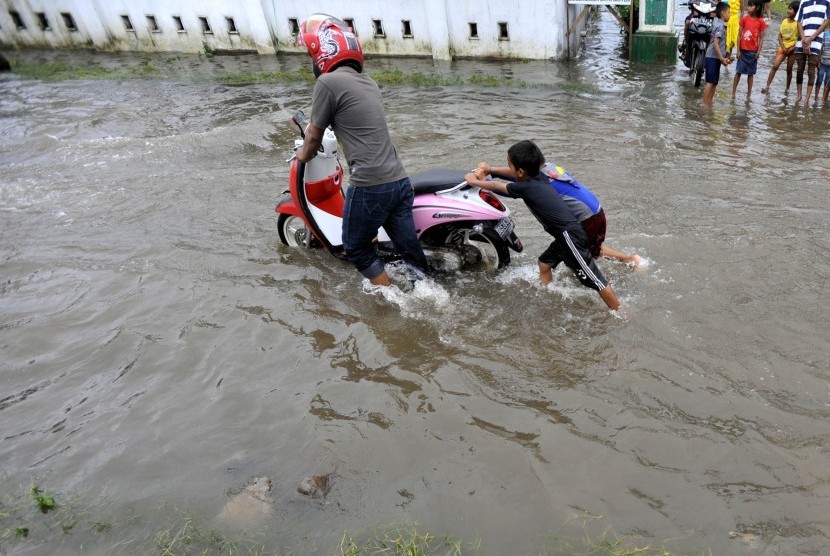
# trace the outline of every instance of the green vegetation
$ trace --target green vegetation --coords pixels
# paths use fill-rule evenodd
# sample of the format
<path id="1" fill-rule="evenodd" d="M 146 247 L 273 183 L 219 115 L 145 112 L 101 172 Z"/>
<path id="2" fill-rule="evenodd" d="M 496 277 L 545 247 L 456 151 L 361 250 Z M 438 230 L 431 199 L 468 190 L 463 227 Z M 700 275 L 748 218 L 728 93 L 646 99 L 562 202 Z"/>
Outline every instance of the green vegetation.
<path id="1" fill-rule="evenodd" d="M 22 488 L 15 494 L 4 494 L 0 500 L 0 554 L 26 550 L 29 543 L 36 543 L 45 550 L 62 545 L 64 536 L 72 534 L 73 541 L 91 547 L 99 537 L 106 546 L 130 547 L 130 552 L 171 556 L 209 555 L 250 556 L 301 554 L 307 553 L 302 543 L 287 551 L 277 546 L 264 544 L 263 540 L 272 526 L 266 522 L 253 531 L 241 531 L 230 537 L 188 513 L 165 504 L 153 511 L 138 515 L 129 512 L 118 517 L 102 502 L 85 501 L 65 495 L 49 494 L 34 482 L 27 489 Z M 462 541 L 447 535 L 424 531 L 417 522 L 373 527 L 359 533 L 345 531 L 338 546 L 332 546 L 329 553 L 344 556 L 453 556 L 472 555 L 488 551 L 485 540 Z M 564 556 L 671 556 L 677 554 L 661 546 L 641 545 L 637 538 L 617 535 L 609 529 L 597 532 L 596 528 L 605 522 L 603 517 L 580 514 L 564 525 L 568 530 L 567 535 L 559 532 L 542 538 L 543 545 L 533 554 Z M 699 551 L 699 556 L 710 553 Z M 107 521 L 99 520 L 105 514 Z"/>
<path id="2" fill-rule="evenodd" d="M 175 556 L 181 554 L 239 554 L 238 544 L 234 539 L 229 539 L 213 529 L 202 531 L 193 522 L 192 518 L 185 518 L 185 522 L 175 530 L 166 530 L 157 534 L 155 538 L 155 545 L 162 556 Z"/>
<path id="3" fill-rule="evenodd" d="M 475 552 L 481 547 L 479 542 L 465 546 L 462 542 L 455 540 L 448 536 L 439 537 L 427 532 L 420 532 L 417 525 L 391 526 L 390 527 L 370 535 L 368 539 L 359 541 L 353 538 L 348 532 L 344 533 L 340 546 L 340 556 L 354 556 L 384 554 L 407 556 L 418 556 L 437 555 L 456 556 Z"/>
<path id="4" fill-rule="evenodd" d="M 37 485 L 33 483 L 30 488 L 30 492 L 40 511 L 45 514 L 56 508 L 56 504 L 54 498 L 50 495 L 44 493 Z"/>
<path id="5" fill-rule="evenodd" d="M 24 77 L 46 81 L 111 79 L 116 80 L 125 80 L 151 78 L 178 78 L 179 74 L 171 67 L 165 67 L 165 60 L 155 60 L 146 55 L 141 61 L 128 65 L 122 65 L 111 67 L 89 64 L 81 64 L 75 65 L 57 62 L 33 62 L 23 63 L 16 59 L 11 60 L 12 71 Z M 474 74 L 466 78 L 458 75 L 443 75 L 435 73 L 409 72 L 398 70 L 369 72 L 373 79 L 383 86 L 399 86 L 419 88 L 468 86 L 492 88 L 504 87 L 511 88 L 547 88 L 549 84 L 532 84 L 522 80 L 508 79 L 494 75 Z M 292 71 L 262 72 L 226 72 L 218 69 L 214 75 L 217 81 L 226 85 L 239 86 L 258 84 L 278 84 L 313 83 L 315 78 L 310 69 L 305 66 Z M 213 51 L 205 44 L 205 55 L 208 59 L 213 56 Z M 179 58 L 167 62 L 177 62 Z"/>
<path id="6" fill-rule="evenodd" d="M 771 10 L 775 20 L 783 20 L 787 15 L 787 9 L 789 4 L 791 0 L 781 1 L 783 0 L 772 0 L 770 4 Z M 777 27 L 775 36 L 777 42 Z M 769 37 L 769 31 L 766 36 Z"/>
<path id="7" fill-rule="evenodd" d="M 312 83 L 315 79 L 313 73 L 308 68 L 304 67 L 292 72 L 287 71 L 273 72 L 248 72 L 228 74 L 219 77 L 219 81 L 228 85 L 247 85 L 261 83 L 294 83 L 301 82 Z"/>
<path id="8" fill-rule="evenodd" d="M 44 63 L 24 64 L 15 59 L 11 60 L 12 71 L 26 77 L 44 80 L 94 79 L 103 79 L 113 77 L 114 71 L 98 66 L 72 66 L 67 64 L 54 62 L 50 63 Z"/>

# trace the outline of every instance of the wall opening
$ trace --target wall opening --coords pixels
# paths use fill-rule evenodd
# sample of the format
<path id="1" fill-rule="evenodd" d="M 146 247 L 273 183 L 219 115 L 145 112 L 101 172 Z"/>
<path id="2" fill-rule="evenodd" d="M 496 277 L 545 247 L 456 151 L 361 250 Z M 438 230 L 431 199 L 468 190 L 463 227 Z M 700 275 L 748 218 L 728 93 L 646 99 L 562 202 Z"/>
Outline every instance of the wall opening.
<path id="1" fill-rule="evenodd" d="M 469 37 L 472 39 L 477 39 L 479 38 L 478 34 L 478 30 L 477 23 L 473 22 L 469 22 Z"/>
<path id="2" fill-rule="evenodd" d="M 154 33 L 158 33 L 161 32 L 157 21 L 154 15 L 146 15 L 149 30 Z"/>
<path id="3" fill-rule="evenodd" d="M 231 17 L 226 17 L 226 20 L 229 34 L 239 34 L 239 32 L 236 27 L 234 19 Z"/>
<path id="4" fill-rule="evenodd" d="M 61 12 L 61 16 L 63 20 L 64 24 L 69 31 L 77 31 L 78 29 L 74 19 L 71 13 L 65 12 Z"/>
<path id="5" fill-rule="evenodd" d="M 37 12 L 36 14 L 41 30 L 46 31 L 51 30 L 51 28 L 47 17 L 44 12 Z"/>
<path id="6" fill-rule="evenodd" d="M 413 36 L 410 20 L 402 20 L 403 36 L 405 38 L 412 38 Z"/>
<path id="7" fill-rule="evenodd" d="M 129 32 L 134 32 L 135 30 L 132 24 L 130 17 L 127 15 L 121 15 L 121 18 L 126 30 Z"/>
<path id="8" fill-rule="evenodd" d="M 355 28 L 354 19 L 352 18 L 344 18 L 343 21 L 350 30 L 357 36 L 357 33 Z"/>
<path id="9" fill-rule="evenodd" d="M 299 33 L 299 23 L 297 18 L 289 18 L 288 20 L 289 28 L 291 35 L 296 37 Z"/>
<path id="10" fill-rule="evenodd" d="M 498 22 L 499 30 L 499 41 L 505 41 L 509 40 L 508 23 L 506 22 Z"/>
<path id="11" fill-rule="evenodd" d="M 183 22 L 182 18 L 179 16 L 173 16 L 174 23 L 176 27 L 177 31 L 181 33 L 186 32 Z"/>
<path id="12" fill-rule="evenodd" d="M 212 30 L 208 21 L 207 17 L 201 16 L 199 18 L 201 25 L 202 30 L 204 34 L 212 34 Z"/>
<path id="13" fill-rule="evenodd" d="M 9 14 L 12 19 L 14 24 L 18 30 L 26 30 L 26 25 L 19 12 L 10 9 Z"/>
<path id="14" fill-rule="evenodd" d="M 385 38 L 385 33 L 383 27 L 382 20 L 378 19 L 373 19 L 374 36 L 380 38 Z"/>

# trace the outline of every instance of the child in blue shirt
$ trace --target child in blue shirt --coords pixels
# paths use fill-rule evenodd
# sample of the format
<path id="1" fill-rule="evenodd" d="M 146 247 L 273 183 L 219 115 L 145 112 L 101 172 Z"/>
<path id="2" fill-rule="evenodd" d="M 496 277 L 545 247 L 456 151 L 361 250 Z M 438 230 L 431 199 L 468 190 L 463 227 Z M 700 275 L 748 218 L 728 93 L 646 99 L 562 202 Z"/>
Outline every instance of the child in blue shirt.
<path id="1" fill-rule="evenodd" d="M 537 260 L 541 281 L 545 286 L 553 281 L 552 270 L 563 261 L 584 286 L 598 291 L 600 297 L 611 310 L 620 309 L 620 303 L 613 288 L 602 275 L 588 250 L 588 238 L 582 226 L 550 183 L 550 179 L 540 171 L 545 159 L 540 150 L 533 142 L 525 140 L 514 144 L 508 151 L 508 168 L 512 181 L 508 183 L 486 180 L 485 163 L 479 166 L 476 171 L 466 174 L 465 179 L 469 184 L 512 197 L 523 199 L 528 209 L 554 239 Z"/>
<path id="2" fill-rule="evenodd" d="M 721 65 L 729 65 L 732 61 L 732 55 L 726 51 L 726 24 L 730 19 L 730 8 L 728 3 L 722 1 L 716 5 L 715 16 L 710 37 L 710 42 L 707 48 L 705 63 L 705 76 L 706 84 L 703 95 L 703 105 L 712 105 L 719 80 Z"/>

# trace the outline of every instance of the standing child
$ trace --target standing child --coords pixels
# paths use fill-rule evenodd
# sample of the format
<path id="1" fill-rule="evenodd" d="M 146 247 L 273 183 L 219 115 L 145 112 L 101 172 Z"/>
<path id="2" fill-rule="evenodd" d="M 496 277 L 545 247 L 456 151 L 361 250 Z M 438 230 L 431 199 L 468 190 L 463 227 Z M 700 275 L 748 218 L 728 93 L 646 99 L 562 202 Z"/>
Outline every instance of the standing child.
<path id="1" fill-rule="evenodd" d="M 745 10 L 745 0 L 727 0 L 730 8 L 730 13 L 734 16 L 729 20 L 727 21 L 726 44 L 726 50 L 723 52 L 728 52 L 730 55 L 737 44 L 738 39 L 739 21 Z"/>
<path id="2" fill-rule="evenodd" d="M 811 95 L 823 41 L 823 33 L 830 22 L 827 15 L 830 10 L 830 3 L 826 0 L 803 0 L 796 15 L 796 20 L 798 24 L 800 40 L 796 43 L 797 69 L 796 77 L 797 91 L 796 103 L 801 100 L 802 87 L 805 61 L 807 63 L 808 81 L 806 97 L 808 101 Z"/>
<path id="3" fill-rule="evenodd" d="M 820 64 L 818 68 L 818 75 L 816 83 L 815 96 L 814 104 L 818 104 L 819 92 L 823 86 L 824 90 L 823 101 L 825 105 L 828 100 L 828 93 L 830 93 L 830 29 L 825 29 L 823 36 L 823 44 L 821 53 Z"/>
<path id="4" fill-rule="evenodd" d="M 729 65 L 732 61 L 732 54 L 726 54 L 726 25 L 730 19 L 730 7 L 727 2 L 722 1 L 717 4 L 715 11 L 715 19 L 712 28 L 710 42 L 707 48 L 705 63 L 705 75 L 706 83 L 703 95 L 703 105 L 712 105 L 719 79 L 721 65 Z"/>
<path id="5" fill-rule="evenodd" d="M 510 175 L 517 177 L 515 182 L 484 181 L 486 176 L 482 164 L 476 171 L 465 176 L 466 182 L 487 190 L 522 198 L 530 211 L 548 233 L 555 238 L 538 260 L 541 282 L 546 285 L 552 281 L 552 270 L 563 261 L 573 272 L 584 286 L 597 290 L 601 298 L 610 309 L 617 310 L 621 306 L 612 286 L 605 280 L 588 251 L 588 239 L 582 226 L 550 183 L 549 178 L 540 171 L 544 158 L 540 150 L 533 142 L 526 140 L 512 145 L 507 153 Z"/>
<path id="6" fill-rule="evenodd" d="M 767 24 L 761 16 L 763 7 L 763 0 L 750 0 L 747 16 L 741 17 L 739 30 L 736 73 L 733 80 L 732 98 L 735 98 L 741 75 L 746 74 L 748 89 L 747 96 L 751 95 L 755 75 L 757 71 L 757 63 L 763 43 Z"/>
<path id="7" fill-rule="evenodd" d="M 777 71 L 784 60 L 787 59 L 786 74 L 786 85 L 785 94 L 789 91 L 792 79 L 792 70 L 796 60 L 795 47 L 799 37 L 798 26 L 795 17 L 799 7 L 799 1 L 795 0 L 788 5 L 787 16 L 780 25 L 778 39 L 779 46 L 773 66 L 770 71 L 765 88 L 762 89 L 761 93 L 768 93 L 770 86 Z"/>

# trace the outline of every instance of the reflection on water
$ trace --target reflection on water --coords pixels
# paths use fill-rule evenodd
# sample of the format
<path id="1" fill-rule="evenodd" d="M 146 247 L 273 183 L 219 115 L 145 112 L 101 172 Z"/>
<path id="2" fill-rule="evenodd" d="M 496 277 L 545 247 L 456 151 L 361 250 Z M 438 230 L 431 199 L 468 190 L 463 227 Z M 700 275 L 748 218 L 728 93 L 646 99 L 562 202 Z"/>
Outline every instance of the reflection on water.
<path id="1" fill-rule="evenodd" d="M 183 509 L 206 526 L 252 477 L 268 476 L 275 484 L 273 519 L 254 533 L 269 545 L 328 555 L 346 530 L 359 532 L 379 523 L 418 521 L 427 530 L 481 542 L 485 554 L 538 553 L 556 531 L 573 539 L 605 528 L 681 552 L 821 554 L 830 546 L 827 481 L 830 404 L 822 296 L 830 281 L 828 108 L 795 106 L 778 89 L 747 102 L 719 95 L 712 110 L 703 110 L 699 93 L 679 68 L 631 66 L 622 58 L 613 23 L 605 13 L 580 60 L 568 63 L 370 59 L 369 69 L 518 78 L 533 86 L 384 87 L 386 110 L 398 149 L 412 174 L 438 165 L 464 169 L 483 159 L 500 164 L 511 142 L 528 137 L 598 194 L 609 216 L 609 244 L 649 260 L 641 273 L 613 261 L 599 262 L 625 304 L 622 316 L 610 313 L 566 271 L 558 271 L 550 289 L 537 285 L 535 259 L 549 240 L 522 204 L 511 205 L 525 250 L 498 274 L 436 275 L 409 290 L 368 290 L 355 270 L 324 253 L 286 249 L 278 241 L 273 207 L 287 180 L 287 159 L 294 136 L 289 114 L 309 106 L 310 86 L 303 82 L 235 87 L 217 84 L 218 73 L 293 70 L 307 62 L 302 57 L 163 58 L 156 62 L 172 72 L 149 80 L 45 81 L 0 77 L 1 257 L 2 490 L 10 493 L 33 477 L 65 496 L 80 495 L 92 515 L 61 540 L 41 528 L 12 546 L 25 553 L 54 553 L 57 543 L 101 554 L 135 551 L 124 538 L 151 539 Z M 295 492 L 302 477 L 335 471 L 338 477 L 324 504 L 312 503 Z M 93 64 L 135 64 L 128 54 L 20 52 L 25 59 L 72 57 Z M 90 524 L 107 519 L 118 526 L 101 534 Z M 774 40 L 759 72 L 767 71 Z"/>

